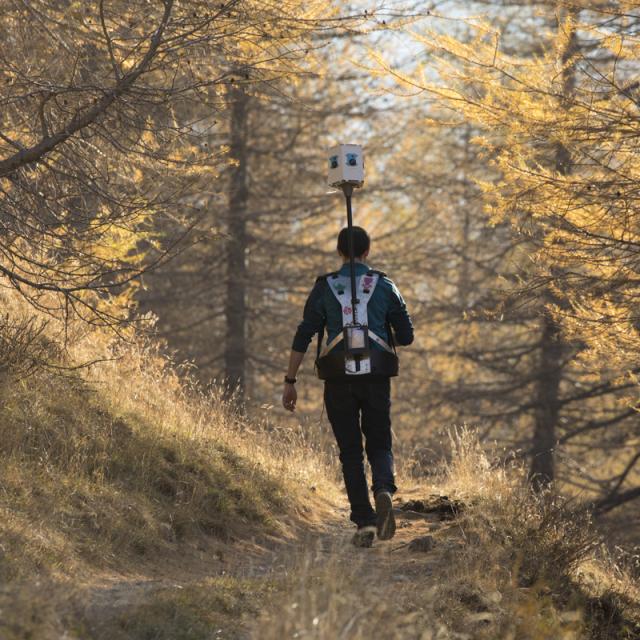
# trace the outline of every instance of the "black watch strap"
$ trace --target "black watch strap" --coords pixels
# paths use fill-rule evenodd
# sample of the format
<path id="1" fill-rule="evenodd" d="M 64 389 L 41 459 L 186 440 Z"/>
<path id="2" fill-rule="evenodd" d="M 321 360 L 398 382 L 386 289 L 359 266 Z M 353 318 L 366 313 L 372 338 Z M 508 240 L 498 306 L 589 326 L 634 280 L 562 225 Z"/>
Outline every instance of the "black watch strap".
<path id="1" fill-rule="evenodd" d="M 285 374 L 284 379 L 285 383 L 291 384 L 295 384 L 297 380 L 294 376 L 294 378 L 291 378 L 286 375 Z"/>

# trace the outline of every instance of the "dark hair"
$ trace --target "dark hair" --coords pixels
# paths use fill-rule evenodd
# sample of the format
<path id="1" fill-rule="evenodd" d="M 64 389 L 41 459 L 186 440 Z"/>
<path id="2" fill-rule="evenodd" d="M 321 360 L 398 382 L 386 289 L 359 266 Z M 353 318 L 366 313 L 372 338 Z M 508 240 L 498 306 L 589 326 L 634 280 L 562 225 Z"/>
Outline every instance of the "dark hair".
<path id="1" fill-rule="evenodd" d="M 354 258 L 360 258 L 370 247 L 370 238 L 367 232 L 362 228 L 357 226 L 353 226 L 353 242 Z M 346 227 L 339 232 L 337 243 L 337 249 L 345 256 L 349 256 L 348 228 Z"/>

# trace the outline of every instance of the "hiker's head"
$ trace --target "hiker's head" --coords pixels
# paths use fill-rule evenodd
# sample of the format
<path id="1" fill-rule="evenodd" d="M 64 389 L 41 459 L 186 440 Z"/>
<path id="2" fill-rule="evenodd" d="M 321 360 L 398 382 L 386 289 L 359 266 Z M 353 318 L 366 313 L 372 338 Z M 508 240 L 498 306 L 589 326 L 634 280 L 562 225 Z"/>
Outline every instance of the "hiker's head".
<path id="1" fill-rule="evenodd" d="M 354 258 L 364 260 L 368 256 L 370 247 L 370 238 L 367 232 L 363 228 L 356 226 L 352 226 L 353 236 L 353 242 Z M 348 228 L 346 227 L 339 232 L 337 243 L 337 249 L 340 256 L 345 261 L 349 259 L 349 249 Z"/>

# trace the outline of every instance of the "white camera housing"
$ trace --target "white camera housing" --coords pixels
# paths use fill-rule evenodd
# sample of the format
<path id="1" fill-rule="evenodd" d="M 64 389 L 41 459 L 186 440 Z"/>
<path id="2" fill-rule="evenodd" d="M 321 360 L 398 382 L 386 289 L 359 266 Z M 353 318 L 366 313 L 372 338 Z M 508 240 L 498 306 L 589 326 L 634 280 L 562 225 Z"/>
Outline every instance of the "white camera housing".
<path id="1" fill-rule="evenodd" d="M 364 182 L 364 158 L 362 146 L 353 144 L 342 144 L 332 147 L 329 151 L 329 159 L 328 184 L 333 187 L 339 187 L 345 184 L 350 184 L 356 187 L 361 187 Z"/>

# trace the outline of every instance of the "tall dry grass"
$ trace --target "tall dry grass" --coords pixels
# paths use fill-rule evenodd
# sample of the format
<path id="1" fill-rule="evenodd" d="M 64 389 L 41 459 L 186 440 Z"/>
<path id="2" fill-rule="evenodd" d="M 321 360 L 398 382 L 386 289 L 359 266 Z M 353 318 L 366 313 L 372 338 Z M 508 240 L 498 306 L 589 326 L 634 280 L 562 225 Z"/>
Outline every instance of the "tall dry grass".
<path id="1" fill-rule="evenodd" d="M 481 445 L 474 430 L 463 428 L 450 431 L 450 457 L 440 477 L 424 491 L 444 494 L 461 501 L 465 507 L 445 534 L 435 534 L 436 546 L 427 556 L 418 557 L 389 550 L 387 556 L 367 555 L 368 550 L 355 554 L 344 545 L 333 548 L 328 554 L 325 546 L 303 552 L 290 572 L 286 592 L 260 620 L 253 637 L 266 639 L 291 638 L 325 640 L 343 638 L 358 640 L 369 638 L 440 640 L 631 640 L 638 637 L 640 594 L 632 575 L 604 553 L 602 543 L 591 526 L 589 513 L 577 503 L 551 494 L 535 495 L 527 485 L 525 468 L 505 461 L 504 453 Z"/>
<path id="2" fill-rule="evenodd" d="M 47 574 L 64 577 L 79 571 L 137 566 L 140 561 L 154 562 L 179 551 L 181 543 L 198 539 L 229 540 L 279 531 L 285 536 L 284 518 L 307 517 L 308 503 L 332 492 L 333 483 L 318 450 L 301 429 L 283 428 L 267 413 L 249 416 L 224 397 L 220 388 L 202 391 L 147 342 L 131 331 L 124 339 L 113 332 L 72 320 L 65 324 L 31 308 L 15 292 L 4 290 L 0 297 L 7 319 L 0 343 L 0 512 L 0 576 L 4 580 Z"/>

